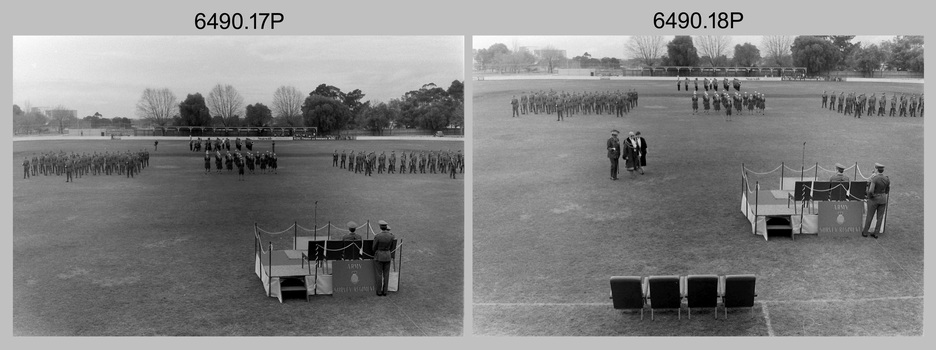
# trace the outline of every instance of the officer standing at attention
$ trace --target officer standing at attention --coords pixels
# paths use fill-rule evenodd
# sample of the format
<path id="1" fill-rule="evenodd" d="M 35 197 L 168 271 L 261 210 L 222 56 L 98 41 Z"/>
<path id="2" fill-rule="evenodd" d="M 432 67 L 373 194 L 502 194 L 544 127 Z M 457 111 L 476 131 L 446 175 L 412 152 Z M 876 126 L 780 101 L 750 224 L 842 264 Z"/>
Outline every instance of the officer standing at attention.
<path id="1" fill-rule="evenodd" d="M 24 175 L 24 179 L 28 179 L 30 175 L 30 165 L 29 161 L 27 157 L 24 157 L 23 165 Z"/>
<path id="2" fill-rule="evenodd" d="M 618 180 L 618 173 L 619 159 L 621 156 L 621 147 L 620 142 L 617 136 L 620 133 L 616 130 L 612 130 L 611 137 L 607 140 L 606 144 L 607 148 L 607 156 L 610 160 L 611 164 L 611 168 L 610 172 L 611 176 L 611 180 Z"/>
<path id="3" fill-rule="evenodd" d="M 391 232 L 387 222 L 383 220 L 378 221 L 381 232 L 375 235 L 372 245 L 375 255 L 374 259 L 375 275 L 377 282 L 377 296 L 387 296 L 389 281 L 389 275 L 391 267 L 391 252 L 395 238 Z"/>
<path id="4" fill-rule="evenodd" d="M 345 169 L 347 156 L 346 150 L 342 150 L 342 152 L 340 156 L 340 169 Z"/>
<path id="5" fill-rule="evenodd" d="M 519 117 L 519 111 L 518 106 L 519 108 L 519 102 L 515 95 L 514 95 L 511 101 L 512 109 L 512 117 Z"/>
<path id="6" fill-rule="evenodd" d="M 333 155 L 333 167 L 337 167 L 338 166 L 339 154 L 338 155 L 337 149 L 335 149 Z"/>
<path id="7" fill-rule="evenodd" d="M 378 174 L 380 173 L 384 173 L 386 170 L 386 161 L 387 157 L 385 153 L 385 151 L 381 151 L 381 153 L 378 158 Z"/>
<path id="8" fill-rule="evenodd" d="M 527 112 L 528 98 L 526 94 L 525 93 L 521 95 L 520 105 L 521 107 L 521 113 L 525 115 Z"/>
<path id="9" fill-rule="evenodd" d="M 877 239 L 887 207 L 888 197 L 890 186 L 889 178 L 883 174 L 885 166 L 879 163 L 875 163 L 876 172 L 872 174 L 869 183 L 866 216 L 865 224 L 862 233 L 862 237 L 867 237 L 870 227 L 872 218 L 876 218 L 875 228 L 871 236 Z"/>
<path id="10" fill-rule="evenodd" d="M 835 164 L 835 165 L 837 172 L 836 174 L 830 177 L 829 181 L 832 182 L 849 182 L 850 180 L 851 179 L 847 176 L 843 174 L 843 172 L 845 168 L 842 164 L 838 163 Z"/>

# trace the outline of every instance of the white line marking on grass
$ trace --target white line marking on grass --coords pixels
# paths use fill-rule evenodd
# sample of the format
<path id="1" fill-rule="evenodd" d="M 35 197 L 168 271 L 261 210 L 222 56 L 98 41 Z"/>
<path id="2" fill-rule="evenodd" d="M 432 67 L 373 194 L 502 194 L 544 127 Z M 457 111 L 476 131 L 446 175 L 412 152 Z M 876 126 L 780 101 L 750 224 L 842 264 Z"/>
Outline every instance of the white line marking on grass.
<path id="1" fill-rule="evenodd" d="M 424 335 L 422 336 L 429 336 L 417 323 L 413 321 L 411 317 L 405 312 L 403 308 L 402 308 L 396 303 L 391 300 L 391 303 L 400 310 L 400 311 L 406 318 L 408 320 Z"/>
<path id="2" fill-rule="evenodd" d="M 762 304 L 781 304 L 808 303 L 865 302 L 881 301 L 902 300 L 923 299 L 925 296 L 898 296 L 896 297 L 862 298 L 850 299 L 819 299 L 797 300 L 759 300 L 755 303 Z M 613 304 L 609 303 L 474 303 L 473 306 L 491 306 L 514 307 L 551 307 L 555 306 L 559 307 L 572 306 L 610 306 Z"/>
<path id="3" fill-rule="evenodd" d="M 881 243 L 876 240 L 875 239 L 875 244 L 879 247 L 880 247 L 883 252 L 895 262 L 898 266 L 902 270 L 907 274 L 910 279 L 914 284 L 919 286 L 919 284 L 901 264 L 887 251 Z"/>
<path id="4" fill-rule="evenodd" d="M 775 304 L 794 303 L 824 303 L 847 302 L 862 302 L 883 301 L 900 300 L 923 299 L 923 296 L 899 296 L 897 297 L 889 297 L 867 298 L 845 299 L 820 299 L 798 300 L 762 300 L 757 302 L 762 303 L 771 303 Z"/>
<path id="5" fill-rule="evenodd" d="M 768 308 L 766 303 L 762 303 L 762 310 L 766 324 L 766 325 L 768 332 L 768 336 L 772 337 L 776 336 L 773 330 L 769 313 Z M 717 308 L 716 311 L 717 313 Z"/>
<path id="6" fill-rule="evenodd" d="M 481 306 L 531 306 L 535 307 L 540 306 L 609 306 L 612 304 L 610 303 L 475 303 L 472 305 Z"/>

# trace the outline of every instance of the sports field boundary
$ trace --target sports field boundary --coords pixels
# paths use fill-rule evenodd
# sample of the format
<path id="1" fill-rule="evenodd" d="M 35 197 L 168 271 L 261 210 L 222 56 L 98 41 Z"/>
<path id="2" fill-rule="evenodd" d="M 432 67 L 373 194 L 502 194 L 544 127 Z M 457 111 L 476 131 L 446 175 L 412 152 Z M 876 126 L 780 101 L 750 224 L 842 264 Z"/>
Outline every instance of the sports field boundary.
<path id="1" fill-rule="evenodd" d="M 518 80 L 590 80 L 594 81 L 605 80 L 648 81 L 676 81 L 677 77 L 654 77 L 632 76 L 587 76 L 565 75 L 550 75 L 536 76 L 514 75 L 492 75 L 490 76 L 479 76 L 475 77 L 474 81 L 495 81 Z M 881 83 L 912 83 L 923 84 L 925 79 L 909 78 L 900 79 L 896 78 L 849 78 L 840 82 L 843 83 L 853 83 L 857 82 L 866 83 L 872 82 Z M 783 80 L 779 77 L 735 77 L 742 81 L 756 81 L 787 82 L 791 83 L 802 82 L 813 82 L 809 81 L 790 80 L 788 81 Z M 825 82 L 822 79 L 815 82 Z M 683 79 L 684 77 L 678 78 Z"/>
<path id="2" fill-rule="evenodd" d="M 847 303 L 885 301 L 924 299 L 924 296 L 893 296 L 891 297 L 861 298 L 845 299 L 817 299 L 795 300 L 756 300 L 755 304 L 761 305 L 768 304 L 786 304 L 809 303 Z M 499 307 L 503 306 L 512 307 L 537 307 L 570 306 L 578 307 L 599 306 L 612 307 L 611 301 L 604 303 L 527 303 L 474 303 L 473 306 L 495 306 Z"/>
<path id="3" fill-rule="evenodd" d="M 353 140 L 336 140 L 339 141 L 456 141 L 463 142 L 465 137 L 407 136 L 358 136 Z M 22 141 L 102 141 L 107 141 L 112 140 L 110 136 L 83 136 L 61 135 L 50 135 L 48 136 L 21 136 L 13 137 L 13 142 Z M 154 140 L 189 140 L 190 136 L 121 136 L 120 139 L 114 139 L 112 141 Z M 252 138 L 259 141 L 285 141 L 308 142 L 320 142 L 337 141 L 332 139 L 306 140 L 295 140 L 290 137 L 260 137 L 262 138 Z"/>

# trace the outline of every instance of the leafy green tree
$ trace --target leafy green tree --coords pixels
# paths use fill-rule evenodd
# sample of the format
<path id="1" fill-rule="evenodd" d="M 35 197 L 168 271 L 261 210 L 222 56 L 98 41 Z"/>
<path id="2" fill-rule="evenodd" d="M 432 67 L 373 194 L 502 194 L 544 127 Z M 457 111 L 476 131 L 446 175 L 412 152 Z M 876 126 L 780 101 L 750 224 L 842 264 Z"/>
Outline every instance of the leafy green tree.
<path id="1" fill-rule="evenodd" d="M 749 43 L 735 45 L 733 58 L 735 66 L 744 67 L 755 67 L 761 59 L 760 51 L 757 47 Z"/>
<path id="2" fill-rule="evenodd" d="M 464 101 L 464 86 L 463 81 L 455 80 L 451 82 L 449 87 L 446 91 L 447 94 L 453 98 L 460 101 Z"/>
<path id="3" fill-rule="evenodd" d="M 840 50 L 832 42 L 821 37 L 813 36 L 799 36 L 794 39 L 791 49 L 794 66 L 806 67 L 809 74 L 819 74 L 833 70 L 842 58 Z"/>
<path id="4" fill-rule="evenodd" d="M 852 43 L 851 40 L 856 36 L 852 35 L 830 35 L 826 36 L 818 36 L 830 41 L 838 49 L 839 55 L 839 60 L 835 65 L 835 70 L 847 70 L 850 66 L 850 61 L 853 61 L 852 56 L 854 52 L 860 48 L 860 43 Z"/>
<path id="5" fill-rule="evenodd" d="M 662 65 L 675 66 L 697 66 L 699 61 L 699 57 L 696 49 L 693 44 L 691 36 L 677 36 L 667 44 L 667 55 L 663 57 Z"/>
<path id="6" fill-rule="evenodd" d="M 445 90 L 431 83 L 422 86 L 419 90 L 415 90 L 408 92 L 403 96 L 402 101 L 401 112 L 402 116 L 401 121 L 406 125 L 412 127 L 419 127 L 435 131 L 448 127 L 451 123 L 457 107 L 462 105 L 461 101 L 448 94 Z"/>
<path id="7" fill-rule="evenodd" d="M 258 127 L 271 125 L 273 120 L 272 111 L 266 106 L 261 103 L 258 103 L 246 106 L 244 124 L 247 126 L 253 126 Z"/>
<path id="8" fill-rule="evenodd" d="M 211 125 L 211 119 L 210 111 L 206 104 L 203 96 L 199 93 L 188 94 L 185 100 L 179 104 L 179 113 L 178 126 L 207 126 Z"/>
<path id="9" fill-rule="evenodd" d="M 368 104 L 368 106 L 361 111 L 362 119 L 362 123 L 365 129 L 372 131 L 376 135 L 383 135 L 383 130 L 391 126 L 391 121 L 395 120 L 398 113 L 399 115 L 399 110 L 393 110 L 393 105 L 383 102 L 379 102 L 375 104 Z"/>
<path id="10" fill-rule="evenodd" d="M 891 49 L 890 57 L 887 62 L 891 66 L 899 70 L 903 70 L 922 73 L 924 72 L 924 36 L 898 36 L 888 45 Z"/>
<path id="11" fill-rule="evenodd" d="M 316 87 L 316 89 L 311 92 L 310 91 L 310 95 L 316 95 L 330 98 L 338 100 L 342 100 L 343 94 L 339 88 L 334 86 L 325 84 L 323 83 Z"/>
<path id="12" fill-rule="evenodd" d="M 318 128 L 318 133 L 325 134 L 335 131 L 339 131 L 344 128 L 352 117 L 351 112 L 346 105 L 337 99 L 311 93 L 305 100 L 302 107 L 302 114 L 306 126 L 313 126 Z"/>
<path id="13" fill-rule="evenodd" d="M 475 56 L 476 61 L 480 63 L 482 72 L 493 67 L 491 67 L 495 62 L 495 57 L 499 55 L 505 55 L 510 53 L 510 51 L 505 44 L 501 43 L 496 43 L 485 49 L 479 49 Z"/>

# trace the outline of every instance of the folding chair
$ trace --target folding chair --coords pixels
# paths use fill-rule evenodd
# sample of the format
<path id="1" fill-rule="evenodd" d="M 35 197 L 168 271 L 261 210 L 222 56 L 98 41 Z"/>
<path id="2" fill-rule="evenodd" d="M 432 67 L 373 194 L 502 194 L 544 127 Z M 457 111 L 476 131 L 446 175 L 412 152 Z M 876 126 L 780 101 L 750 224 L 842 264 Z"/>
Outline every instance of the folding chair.
<path id="1" fill-rule="evenodd" d="M 686 298 L 689 317 L 691 320 L 691 308 L 715 308 L 715 318 L 717 319 L 719 277 L 716 275 L 688 275 L 685 279 L 685 289 L 684 294 Z"/>
<path id="2" fill-rule="evenodd" d="M 730 275 L 722 276 L 721 280 L 722 288 L 722 304 L 725 310 L 725 317 L 727 318 L 727 308 L 751 307 L 751 315 L 753 318 L 754 307 L 756 276 L 752 274 L 746 274 L 744 275 Z"/>
<path id="3" fill-rule="evenodd" d="M 641 312 L 641 321 L 643 318 L 643 311 L 645 307 L 646 293 L 646 285 L 640 276 L 612 276 L 610 279 L 610 287 L 611 285 L 610 298 L 612 299 L 614 309 L 639 309 Z"/>
<path id="4" fill-rule="evenodd" d="M 681 307 L 682 301 L 680 276 L 650 276 L 648 279 L 648 291 L 647 296 L 648 302 L 651 312 L 651 321 L 653 318 L 655 309 L 677 309 L 680 320 L 681 318 Z"/>

